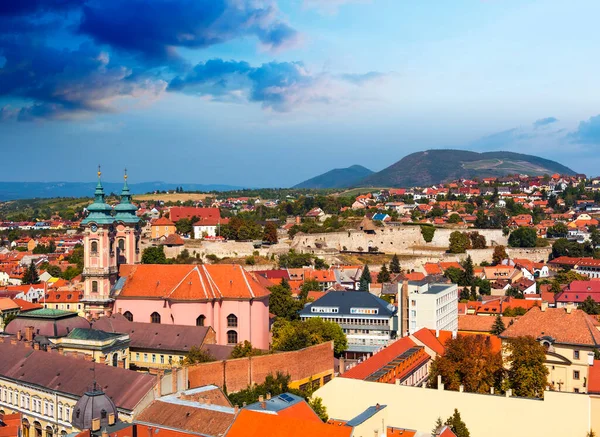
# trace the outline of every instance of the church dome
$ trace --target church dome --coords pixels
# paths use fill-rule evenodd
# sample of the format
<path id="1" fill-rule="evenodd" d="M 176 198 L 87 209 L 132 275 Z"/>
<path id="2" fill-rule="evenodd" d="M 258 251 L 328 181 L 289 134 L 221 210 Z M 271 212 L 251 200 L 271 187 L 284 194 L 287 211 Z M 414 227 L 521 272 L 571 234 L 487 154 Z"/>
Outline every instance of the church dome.
<path id="1" fill-rule="evenodd" d="M 118 418 L 118 412 L 114 402 L 94 383 L 92 390 L 85 392 L 83 396 L 79 399 L 73 409 L 71 421 L 72 426 L 81 430 L 88 430 L 97 431 L 102 428 L 114 425 Z"/>
<path id="2" fill-rule="evenodd" d="M 102 224 L 111 224 L 115 221 L 111 214 L 112 212 L 112 207 L 105 202 L 105 193 L 100 179 L 101 173 L 99 167 L 98 174 L 98 183 L 95 190 L 95 198 L 93 203 L 86 208 L 89 214 L 82 222 L 82 225 L 86 225 L 91 223 Z"/>

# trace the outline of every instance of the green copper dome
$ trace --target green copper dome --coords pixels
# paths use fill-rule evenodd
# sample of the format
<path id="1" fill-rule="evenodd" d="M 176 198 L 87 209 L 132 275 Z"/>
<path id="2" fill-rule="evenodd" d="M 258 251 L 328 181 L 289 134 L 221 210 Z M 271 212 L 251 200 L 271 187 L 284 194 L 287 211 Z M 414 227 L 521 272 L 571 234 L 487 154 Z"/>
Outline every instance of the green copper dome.
<path id="1" fill-rule="evenodd" d="M 125 223 L 135 224 L 140 221 L 136 214 L 137 208 L 131 201 L 131 194 L 127 182 L 127 174 L 125 170 L 125 174 L 124 178 L 125 180 L 121 195 L 121 200 L 119 204 L 115 207 L 116 214 L 114 218 L 117 221 Z"/>
<path id="2" fill-rule="evenodd" d="M 112 224 L 115 219 L 111 214 L 112 212 L 112 207 L 105 202 L 105 193 L 100 179 L 101 173 L 99 168 L 98 175 L 98 183 L 95 190 L 95 197 L 94 202 L 87 207 L 88 215 L 82 222 L 82 225 L 86 225 L 90 223 L 103 224 Z"/>

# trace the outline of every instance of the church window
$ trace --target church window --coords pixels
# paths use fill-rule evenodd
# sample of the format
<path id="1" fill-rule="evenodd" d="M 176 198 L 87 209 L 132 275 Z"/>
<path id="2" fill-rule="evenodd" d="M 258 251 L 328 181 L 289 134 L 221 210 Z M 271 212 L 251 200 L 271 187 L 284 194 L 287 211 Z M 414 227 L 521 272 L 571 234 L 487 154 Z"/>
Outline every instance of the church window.
<path id="1" fill-rule="evenodd" d="M 200 315 L 196 320 L 196 326 L 205 326 L 205 321 L 206 317 L 204 315 Z"/>
<path id="2" fill-rule="evenodd" d="M 227 316 L 227 326 L 230 327 L 237 327 L 238 325 L 238 317 L 233 314 L 231 314 Z"/>
<path id="3" fill-rule="evenodd" d="M 133 314 L 131 312 L 127 311 L 122 315 L 129 321 L 132 322 L 133 320 Z"/>
<path id="4" fill-rule="evenodd" d="M 94 241 L 91 244 L 91 253 L 95 255 L 98 253 L 98 242 Z"/>
<path id="5" fill-rule="evenodd" d="M 231 330 L 227 332 L 227 336 L 228 344 L 237 344 L 238 342 L 238 335 L 236 331 L 232 330 Z"/>
<path id="6" fill-rule="evenodd" d="M 92 281 L 92 292 L 97 293 L 98 291 L 98 281 Z"/>
<path id="7" fill-rule="evenodd" d="M 151 315 L 151 323 L 161 324 L 161 317 L 159 313 L 155 312 L 154 311 Z"/>
<path id="8" fill-rule="evenodd" d="M 125 240 L 123 239 L 119 239 L 118 244 L 118 246 L 119 250 L 124 251 L 125 249 Z"/>

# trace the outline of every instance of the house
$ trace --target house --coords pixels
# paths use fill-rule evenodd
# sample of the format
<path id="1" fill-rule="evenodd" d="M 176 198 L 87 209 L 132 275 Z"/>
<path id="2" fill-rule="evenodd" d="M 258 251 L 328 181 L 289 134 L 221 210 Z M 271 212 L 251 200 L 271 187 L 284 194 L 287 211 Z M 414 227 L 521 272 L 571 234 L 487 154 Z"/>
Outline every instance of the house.
<path id="1" fill-rule="evenodd" d="M 216 237 L 220 235 L 220 226 L 224 225 L 229 223 L 229 219 L 223 219 L 219 217 L 214 217 L 211 216 L 207 217 L 203 217 L 194 223 L 193 222 L 194 239 L 201 239 L 205 237 Z"/>
<path id="2" fill-rule="evenodd" d="M 556 308 L 565 308 L 569 305 L 573 305 L 578 308 L 589 296 L 596 302 L 600 302 L 600 282 L 596 281 L 573 281 L 564 289 L 555 295 Z"/>
<path id="3" fill-rule="evenodd" d="M 211 207 L 204 208 L 196 207 L 171 207 L 169 210 L 169 219 L 175 223 L 181 219 L 185 218 L 191 220 L 195 218 L 198 220 L 201 219 L 207 219 L 209 218 L 214 219 L 221 218 L 221 216 L 219 208 Z"/>
<path id="4" fill-rule="evenodd" d="M 6 320 L 14 318 L 20 311 L 20 306 L 11 299 L 10 298 L 0 297 L 0 332 L 3 332 L 6 324 Z"/>
<path id="5" fill-rule="evenodd" d="M 169 219 L 163 216 L 151 222 L 151 239 L 158 239 L 167 237 L 172 234 L 176 233 L 176 227 L 174 223 Z"/>
<path id="6" fill-rule="evenodd" d="M 546 365 L 549 371 L 548 382 L 553 390 L 580 393 L 587 393 L 587 382 L 589 378 L 589 367 L 593 364 L 594 352 L 600 345 L 600 332 L 598 328 L 599 322 L 581 310 L 570 307 L 562 308 L 548 308 L 546 304 L 542 304 L 541 308 L 535 307 L 519 318 L 500 335 L 504 343 L 518 336 L 531 336 L 539 341 L 546 349 Z"/>
<path id="7" fill-rule="evenodd" d="M 409 289 L 413 288 L 416 292 L 409 292 L 408 296 L 409 304 L 408 312 L 409 318 L 409 332 L 412 334 L 423 328 L 439 330 L 443 330 L 455 332 L 458 328 L 458 288 L 456 284 L 449 284 L 439 283 L 431 284 L 427 283 L 422 285 L 409 282 Z"/>
<path id="8" fill-rule="evenodd" d="M 516 289 L 525 295 L 532 295 L 537 293 L 536 282 L 532 280 L 522 277 L 519 280 L 512 283 L 511 287 Z"/>
<path id="9" fill-rule="evenodd" d="M 113 290 L 115 312 L 119 312 L 132 321 L 194 326 L 211 326 L 216 332 L 217 345 L 233 345 L 247 340 L 260 349 L 269 349 L 269 313 L 268 309 L 269 291 L 258 281 L 257 277 L 237 265 L 149 265 L 145 264 L 133 265 L 125 264 L 120 266 L 120 277 Z"/>

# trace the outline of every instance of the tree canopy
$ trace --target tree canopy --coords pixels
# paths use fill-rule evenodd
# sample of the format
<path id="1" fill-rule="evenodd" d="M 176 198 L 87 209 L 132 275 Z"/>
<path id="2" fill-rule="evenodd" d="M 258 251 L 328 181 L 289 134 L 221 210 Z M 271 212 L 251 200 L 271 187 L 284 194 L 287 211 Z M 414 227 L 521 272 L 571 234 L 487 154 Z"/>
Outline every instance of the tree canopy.
<path id="1" fill-rule="evenodd" d="M 507 345 L 507 362 L 508 366 L 507 379 L 508 385 L 513 391 L 513 395 L 524 397 L 543 397 L 544 390 L 548 384 L 547 378 L 549 371 L 545 364 L 545 349 L 536 339 L 530 336 L 522 336 L 510 340 Z"/>
<path id="2" fill-rule="evenodd" d="M 288 320 L 294 320 L 298 318 L 298 311 L 302 309 L 302 303 L 299 301 L 293 298 L 289 284 L 284 278 L 279 285 L 275 285 L 268 288 L 271 293 L 269 299 L 269 311 L 277 317 Z"/>
<path id="3" fill-rule="evenodd" d="M 167 264 L 167 261 L 163 246 L 154 246 L 148 247 L 143 251 L 141 261 L 144 264 Z"/>
<path id="4" fill-rule="evenodd" d="M 39 276 L 35 265 L 33 260 L 32 260 L 29 265 L 24 274 L 22 280 L 22 284 L 39 284 L 40 282 Z"/>
<path id="5" fill-rule="evenodd" d="M 450 234 L 449 241 L 449 253 L 465 253 L 467 249 L 471 249 L 471 240 L 466 232 L 455 231 Z"/>
<path id="6" fill-rule="evenodd" d="M 342 329 L 338 324 L 316 317 L 303 321 L 291 321 L 283 319 L 277 320 L 273 326 L 273 342 L 272 340 L 273 349 L 283 351 L 289 351 L 301 349 L 328 341 L 334 341 L 334 352 L 337 356 L 347 349 L 347 339 Z"/>
<path id="7" fill-rule="evenodd" d="M 527 248 L 536 247 L 537 243 L 537 233 L 534 228 L 524 227 L 519 227 L 510 234 L 508 242 L 510 247 L 514 247 Z"/>

